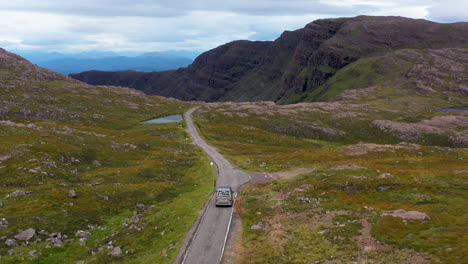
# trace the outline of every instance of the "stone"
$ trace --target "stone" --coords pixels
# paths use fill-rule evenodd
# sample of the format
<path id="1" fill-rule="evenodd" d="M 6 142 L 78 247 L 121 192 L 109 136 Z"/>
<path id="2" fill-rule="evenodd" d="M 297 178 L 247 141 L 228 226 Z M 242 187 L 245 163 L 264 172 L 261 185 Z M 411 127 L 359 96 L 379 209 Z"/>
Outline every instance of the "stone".
<path id="1" fill-rule="evenodd" d="M 429 217 L 426 213 L 417 211 L 407 211 L 403 209 L 398 209 L 396 210 L 382 213 L 381 216 L 388 216 L 397 217 L 405 219 L 422 220 L 431 220 L 430 215 Z"/>
<path id="2" fill-rule="evenodd" d="M 122 251 L 120 247 L 116 247 L 108 254 L 112 256 L 117 256 L 122 254 Z"/>
<path id="3" fill-rule="evenodd" d="M 32 191 L 30 191 L 17 190 L 9 194 L 9 196 L 14 197 L 24 196 L 29 195 L 33 195 L 36 193 Z"/>
<path id="4" fill-rule="evenodd" d="M 10 159 L 11 159 L 12 156 L 10 155 L 0 155 L 0 163 L 4 161 L 6 161 Z"/>
<path id="5" fill-rule="evenodd" d="M 145 210 L 146 209 L 146 205 L 144 204 L 137 204 L 136 207 L 142 210 Z"/>
<path id="6" fill-rule="evenodd" d="M 163 249 L 161 253 L 161 256 L 166 258 L 167 256 L 168 258 L 167 250 L 165 249 Z"/>
<path id="7" fill-rule="evenodd" d="M 388 173 L 382 173 L 384 174 L 380 174 L 377 178 L 382 179 L 389 178 L 387 177 L 392 177 L 392 174 Z"/>
<path id="8" fill-rule="evenodd" d="M 18 246 L 18 244 L 15 239 L 7 239 L 5 242 L 6 245 L 10 247 Z"/>
<path id="9" fill-rule="evenodd" d="M 260 225 L 252 225 L 251 228 L 253 230 L 258 230 L 262 229 L 262 226 Z"/>
<path id="10" fill-rule="evenodd" d="M 76 194 L 75 190 L 70 190 L 68 194 L 68 197 L 71 198 L 77 198 L 77 194 Z"/>
<path id="11" fill-rule="evenodd" d="M 49 168 L 50 169 L 57 169 L 58 167 L 56 163 L 54 162 L 44 162 L 41 164 Z"/>
<path id="12" fill-rule="evenodd" d="M 33 250 L 27 253 L 29 254 L 29 255 L 33 257 L 37 257 L 36 254 L 38 251 L 37 250 Z"/>
<path id="13" fill-rule="evenodd" d="M 81 230 L 79 230 L 75 232 L 75 236 L 79 237 L 80 238 L 89 239 L 87 238 L 91 237 L 91 234 L 92 233 Z"/>
<path id="14" fill-rule="evenodd" d="M 26 230 L 21 232 L 15 236 L 15 238 L 21 240 L 25 240 L 25 241 L 29 240 L 36 235 L 36 230 L 31 228 L 30 228 Z"/>
<path id="15" fill-rule="evenodd" d="M 75 262 L 75 264 L 84 264 L 86 262 L 82 261 L 79 261 Z"/>
<path id="16" fill-rule="evenodd" d="M 91 163 L 97 167 L 102 167 L 102 164 L 97 160 L 95 160 Z"/>
<path id="17" fill-rule="evenodd" d="M 0 202 L 0 208 L 4 206 L 4 204 Z"/>
<path id="18" fill-rule="evenodd" d="M 60 233 L 53 233 L 49 235 L 50 239 L 49 237 L 46 241 L 52 242 L 54 245 L 55 246 L 62 246 L 63 244 L 63 239 L 67 238 L 66 237 Z"/>
<path id="19" fill-rule="evenodd" d="M 7 219 L 5 218 L 1 218 L 0 221 L 0 231 L 1 229 L 5 229 L 7 228 L 9 223 Z"/>

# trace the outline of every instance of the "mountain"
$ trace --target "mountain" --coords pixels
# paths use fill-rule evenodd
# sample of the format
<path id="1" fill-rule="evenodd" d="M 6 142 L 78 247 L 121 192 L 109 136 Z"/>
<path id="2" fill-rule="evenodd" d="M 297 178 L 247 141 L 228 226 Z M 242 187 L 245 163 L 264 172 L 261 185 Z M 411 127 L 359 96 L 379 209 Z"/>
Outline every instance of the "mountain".
<path id="1" fill-rule="evenodd" d="M 114 52 L 110 51 L 88 51 L 76 53 L 69 53 L 71 54 L 56 52 L 52 52 L 30 51 L 22 51 L 20 50 L 16 51 L 14 50 L 12 51 L 20 55 L 24 58 L 36 64 L 40 64 L 42 62 L 59 59 L 73 58 L 76 59 L 95 59 L 102 58 L 117 57 L 122 56 Z"/>
<path id="2" fill-rule="evenodd" d="M 140 57 L 130 57 L 121 56 L 117 57 L 113 57 L 90 59 L 80 59 L 68 58 L 45 61 L 40 64 L 43 67 L 65 74 L 80 72 L 92 69 L 110 71 L 134 70 L 143 71 L 160 71 L 177 68 L 189 65 L 192 61 L 191 59 L 178 57 L 158 57 L 154 56 Z"/>
<path id="3" fill-rule="evenodd" d="M 32 52 L 22 54 L 28 59 L 42 67 L 50 69 L 63 74 L 68 74 L 92 70 L 115 71 L 131 70 L 146 71 L 158 71 L 174 69 L 189 65 L 193 60 L 194 53 L 187 52 L 183 51 L 161 52 L 146 53 L 136 56 L 131 57 L 127 56 L 122 56 L 114 52 L 108 51 L 91 51 L 72 54 L 65 54 L 54 52 L 48 53 Z"/>
<path id="4" fill-rule="evenodd" d="M 150 52 L 144 53 L 138 56 L 139 57 L 166 57 L 170 58 L 171 57 L 175 57 L 188 58 L 194 60 L 201 52 L 196 51 L 174 50 L 167 50 L 169 51 Z"/>
<path id="5" fill-rule="evenodd" d="M 412 19 L 400 17 L 381 17 L 360 16 L 351 18 L 325 19 L 317 20 L 298 30 L 285 32 L 275 41 L 235 41 L 218 47 L 202 54 L 188 67 L 170 71 L 146 73 L 128 72 L 109 72 L 93 71 L 69 75 L 73 78 L 93 84 L 123 85 L 137 89 L 149 94 L 156 94 L 186 100 L 220 101 L 262 101 L 266 100 L 287 103 L 319 99 L 314 92 L 318 89 L 323 90 L 323 85 L 340 70 L 362 58 L 380 56 L 400 49 L 432 49 L 462 47 L 468 46 L 468 23 L 442 24 L 420 19 Z"/>

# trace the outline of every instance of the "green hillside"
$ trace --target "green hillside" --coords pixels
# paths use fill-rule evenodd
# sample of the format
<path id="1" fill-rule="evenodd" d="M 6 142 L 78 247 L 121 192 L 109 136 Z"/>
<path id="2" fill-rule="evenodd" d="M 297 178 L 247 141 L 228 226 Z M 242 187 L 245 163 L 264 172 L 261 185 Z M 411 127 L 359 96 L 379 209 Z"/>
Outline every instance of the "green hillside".
<path id="1" fill-rule="evenodd" d="M 153 96 L 147 96 L 140 92 L 122 87 L 92 86 L 72 80 L 64 76 L 35 66 L 15 55 L 1 50 L 0 55 L 0 92 L 1 96 L 0 117 L 0 177 L 1 181 L 0 198 L 0 254 L 2 263 L 73 263 L 80 261 L 91 263 L 172 263 L 186 234 L 212 190 L 215 174 L 204 153 L 192 144 L 182 124 L 141 125 L 140 122 L 157 117 L 185 112 L 194 105 L 176 100 Z M 36 234 L 29 240 L 22 240 L 14 237 L 20 232 L 32 228 Z M 115 256 L 108 255 L 119 246 L 122 253 Z M 8 246 L 12 238 L 18 246 Z"/>

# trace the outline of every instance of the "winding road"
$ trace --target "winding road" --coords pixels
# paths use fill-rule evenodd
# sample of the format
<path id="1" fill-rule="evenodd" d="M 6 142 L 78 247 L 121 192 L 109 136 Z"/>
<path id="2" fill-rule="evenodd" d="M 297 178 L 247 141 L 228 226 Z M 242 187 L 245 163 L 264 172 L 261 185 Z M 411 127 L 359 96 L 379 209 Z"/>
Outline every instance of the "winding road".
<path id="1" fill-rule="evenodd" d="M 189 264 L 217 264 L 221 262 L 223 255 L 227 237 L 229 233 L 233 211 L 233 207 L 216 207 L 212 198 L 211 198 L 202 216 L 191 241 L 183 257 L 182 263 Z M 240 186 L 250 180 L 250 176 L 246 173 L 236 169 L 219 153 L 211 146 L 204 141 L 199 134 L 193 122 L 192 113 L 198 109 L 198 107 L 190 110 L 185 114 L 185 119 L 188 127 L 186 131 L 192 135 L 195 144 L 199 146 L 211 157 L 212 161 L 216 164 L 218 171 L 217 181 L 216 186 L 229 186 L 237 192 Z"/>

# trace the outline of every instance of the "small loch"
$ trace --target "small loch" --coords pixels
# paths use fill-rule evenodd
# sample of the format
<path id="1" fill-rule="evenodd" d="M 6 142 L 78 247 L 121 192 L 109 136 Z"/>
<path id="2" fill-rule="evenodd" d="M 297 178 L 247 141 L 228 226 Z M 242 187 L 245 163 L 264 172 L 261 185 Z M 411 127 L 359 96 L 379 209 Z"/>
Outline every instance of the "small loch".
<path id="1" fill-rule="evenodd" d="M 461 106 L 457 107 L 453 107 L 443 108 L 436 110 L 439 112 L 461 112 L 468 111 L 468 106 Z"/>
<path id="2" fill-rule="evenodd" d="M 183 120 L 183 116 L 179 114 L 175 114 L 177 115 L 173 115 L 157 118 L 153 119 L 142 122 L 142 124 L 160 124 L 173 123 L 177 123 L 182 121 Z"/>

